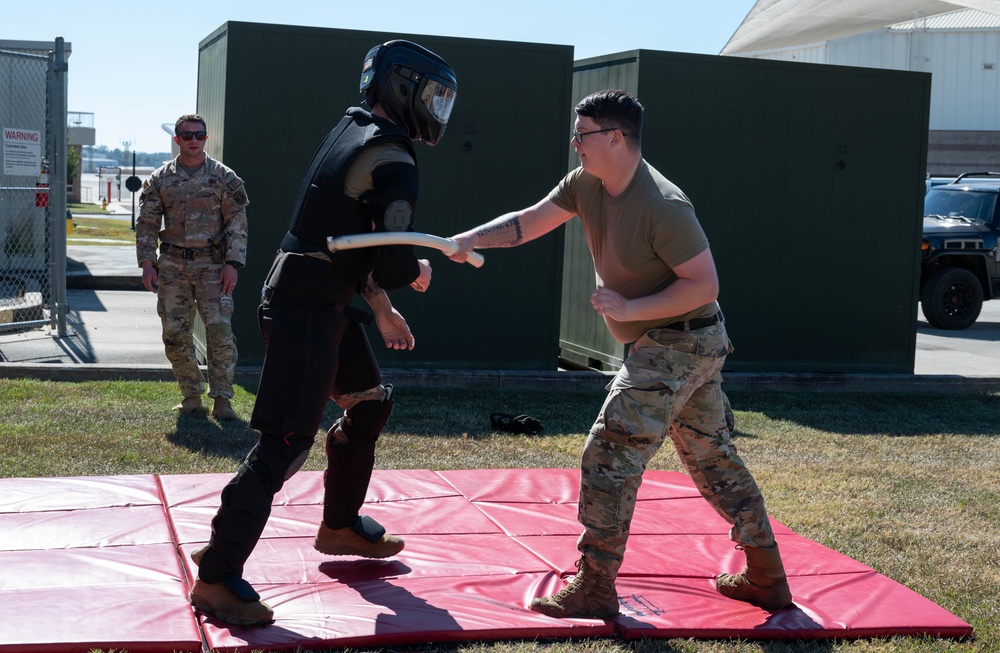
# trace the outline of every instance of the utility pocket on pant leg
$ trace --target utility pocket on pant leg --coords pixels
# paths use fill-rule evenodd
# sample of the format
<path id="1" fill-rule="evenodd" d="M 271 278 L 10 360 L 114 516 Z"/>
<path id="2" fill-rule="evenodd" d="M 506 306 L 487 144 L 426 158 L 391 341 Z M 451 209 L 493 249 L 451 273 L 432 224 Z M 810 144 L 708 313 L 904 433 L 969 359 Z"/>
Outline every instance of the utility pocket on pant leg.
<path id="1" fill-rule="evenodd" d="M 582 479 L 578 518 L 582 525 L 590 529 L 605 530 L 619 528 L 620 520 L 620 507 L 624 486 L 624 479 L 604 472 L 599 468 L 592 468 L 585 472 Z"/>
<path id="2" fill-rule="evenodd" d="M 643 447 L 657 444 L 667 435 L 672 409 L 675 403 L 675 397 L 682 384 L 679 382 L 662 380 L 646 384 L 642 387 L 620 387 L 612 390 L 599 419 L 603 437 L 613 442 L 633 447 Z"/>

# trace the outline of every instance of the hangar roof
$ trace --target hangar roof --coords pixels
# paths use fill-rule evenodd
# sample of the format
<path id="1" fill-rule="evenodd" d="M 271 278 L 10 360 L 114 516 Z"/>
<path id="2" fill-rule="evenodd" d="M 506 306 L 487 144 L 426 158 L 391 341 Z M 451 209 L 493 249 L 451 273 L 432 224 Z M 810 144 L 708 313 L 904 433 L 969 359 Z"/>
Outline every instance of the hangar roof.
<path id="1" fill-rule="evenodd" d="M 1000 0 L 881 0 L 877 2 L 870 0 L 758 0 L 720 54 L 725 55 L 737 55 L 760 50 L 781 48 L 820 42 L 875 30 L 897 23 L 969 8 L 1000 15 Z"/>

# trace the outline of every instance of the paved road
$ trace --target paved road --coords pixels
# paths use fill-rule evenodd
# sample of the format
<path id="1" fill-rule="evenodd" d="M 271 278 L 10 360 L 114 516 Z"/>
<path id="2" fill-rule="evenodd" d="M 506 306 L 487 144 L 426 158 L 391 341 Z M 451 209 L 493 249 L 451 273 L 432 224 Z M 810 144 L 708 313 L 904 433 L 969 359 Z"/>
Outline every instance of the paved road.
<path id="1" fill-rule="evenodd" d="M 986 301 L 980 317 L 971 328 L 961 331 L 945 331 L 931 327 L 919 314 L 916 344 L 916 373 L 929 375 L 950 374 L 979 377 L 1000 377 L 1000 300 Z"/>
<path id="2" fill-rule="evenodd" d="M 67 334 L 61 337 L 47 329 L 36 329 L 14 332 L 0 332 L 0 365 L 25 366 L 56 364 L 74 365 L 133 366 L 147 366 L 160 367 L 168 365 L 160 339 L 161 327 L 156 311 L 156 298 L 152 293 L 132 291 L 76 289 L 67 291 Z"/>

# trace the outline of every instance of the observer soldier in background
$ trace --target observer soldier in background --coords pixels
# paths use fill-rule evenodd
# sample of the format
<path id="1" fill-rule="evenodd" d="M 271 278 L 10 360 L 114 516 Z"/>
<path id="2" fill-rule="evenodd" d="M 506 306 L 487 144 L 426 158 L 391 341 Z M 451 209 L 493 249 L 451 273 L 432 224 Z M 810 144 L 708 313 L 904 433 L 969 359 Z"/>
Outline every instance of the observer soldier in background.
<path id="1" fill-rule="evenodd" d="M 582 455 L 579 519 L 585 529 L 578 542 L 578 573 L 567 587 L 552 596 L 533 599 L 530 609 L 555 617 L 612 617 L 620 612 L 615 581 L 623 560 L 638 491 L 646 465 L 668 436 L 702 495 L 731 526 L 730 537 L 746 552 L 747 566 L 739 575 L 721 574 L 715 583 L 722 595 L 776 610 L 791 604 L 791 595 L 760 491 L 730 439 L 735 420 L 722 386 L 721 368 L 731 348 L 718 302 L 718 279 L 709 244 L 687 196 L 643 159 L 640 151 L 643 109 L 637 99 L 622 91 L 608 90 L 589 95 L 578 103 L 572 142 L 582 164 L 535 206 L 505 215 L 454 237 L 461 247 L 451 258 L 462 262 L 471 248 L 512 247 L 533 240 L 579 215 L 595 264 L 597 287 L 590 300 L 618 342 L 633 344 L 591 430 Z"/>
<path id="2" fill-rule="evenodd" d="M 146 289 L 156 293 L 165 351 L 181 390 L 182 402 L 173 408 L 183 415 L 201 410 L 205 383 L 197 362 L 193 334 L 196 312 L 201 316 L 206 329 L 209 396 L 214 399 L 212 414 L 217 419 L 238 420 L 230 401 L 234 395 L 232 381 L 237 361 L 237 351 L 231 325 L 234 308 L 232 294 L 238 279 L 238 270 L 245 265 L 248 231 L 246 208 L 248 201 L 243 182 L 234 171 L 204 153 L 208 133 L 205 121 L 197 114 L 185 114 L 176 121 L 174 141 L 180 146 L 180 155 L 153 172 L 143 186 L 135 229 L 138 265 L 142 268 L 142 281 Z"/>
<path id="3" fill-rule="evenodd" d="M 371 111 L 351 107 L 321 143 L 303 180 L 288 229 L 265 283 L 258 319 L 265 346 L 265 357 L 250 424 L 261 436 L 222 493 L 209 545 L 191 553 L 199 572 L 189 595 L 194 607 L 237 625 L 265 624 L 273 619 L 273 610 L 243 577 L 244 568 L 269 518 L 273 496 L 303 465 L 315 440 L 330 398 L 345 412 L 327 431 L 322 518 L 313 545 L 321 554 L 384 558 L 397 554 L 405 544 L 368 516 L 361 513 L 375 461 L 376 442 L 391 414 L 394 398 L 392 385 L 384 384 L 362 324 L 371 317 L 349 305 L 357 293 L 369 303 L 386 347 L 412 350 L 415 340 L 405 320 L 393 307 L 385 291 L 409 286 L 420 292 L 427 290 L 432 273 L 428 260 L 416 258 L 411 245 L 329 252 L 326 238 L 363 233 L 411 230 L 419 190 L 414 139 L 434 146 L 444 133 L 457 93 L 456 74 L 441 57 L 414 43 L 395 39 L 370 50 L 363 63 L 360 88 Z"/>

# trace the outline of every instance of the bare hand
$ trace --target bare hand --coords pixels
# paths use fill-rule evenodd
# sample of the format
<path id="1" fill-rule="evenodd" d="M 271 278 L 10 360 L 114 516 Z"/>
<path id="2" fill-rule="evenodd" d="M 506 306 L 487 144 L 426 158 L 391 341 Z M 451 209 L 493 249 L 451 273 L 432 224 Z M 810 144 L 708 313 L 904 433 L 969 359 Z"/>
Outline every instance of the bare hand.
<path id="1" fill-rule="evenodd" d="M 412 350 L 415 344 L 415 340 L 405 319 L 396 309 L 392 307 L 391 311 L 383 311 L 376 314 L 376 325 L 385 342 L 386 348 L 399 350 L 403 349 Z"/>
<path id="2" fill-rule="evenodd" d="M 472 232 L 466 232 L 459 234 L 450 238 L 458 244 L 458 248 L 455 253 L 448 255 L 451 260 L 460 263 L 466 262 L 469 253 L 474 247 L 477 241 L 477 236 Z"/>
<path id="3" fill-rule="evenodd" d="M 153 293 L 157 293 L 158 289 L 158 274 L 156 268 L 151 264 L 142 266 L 142 284 L 147 290 Z"/>
<path id="4" fill-rule="evenodd" d="M 432 276 L 432 268 L 430 262 L 425 259 L 419 259 L 418 262 L 420 270 L 420 273 L 417 279 L 410 283 L 411 287 L 420 292 L 425 292 L 429 287 Z"/>
<path id="5" fill-rule="evenodd" d="M 221 268 L 218 281 L 223 293 L 227 295 L 231 295 L 236 285 L 238 277 L 238 273 L 236 269 L 230 265 L 226 264 Z"/>
<path id="6" fill-rule="evenodd" d="M 597 312 L 603 316 L 609 317 L 618 321 L 627 321 L 629 301 L 619 294 L 611 290 L 604 287 L 597 287 L 591 298 L 591 302 Z"/>

